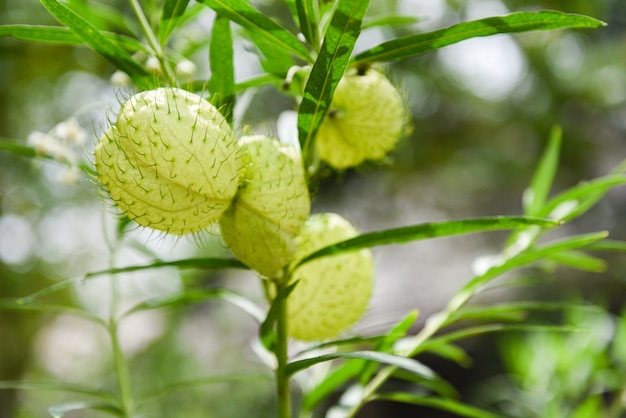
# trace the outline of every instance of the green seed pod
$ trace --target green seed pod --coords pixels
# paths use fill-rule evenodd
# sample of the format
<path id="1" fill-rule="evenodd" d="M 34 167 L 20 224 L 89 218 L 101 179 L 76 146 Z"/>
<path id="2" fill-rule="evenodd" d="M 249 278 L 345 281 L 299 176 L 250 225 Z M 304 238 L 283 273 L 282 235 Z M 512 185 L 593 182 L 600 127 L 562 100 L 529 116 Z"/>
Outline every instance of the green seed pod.
<path id="1" fill-rule="evenodd" d="M 336 88 L 330 109 L 320 127 L 316 137 L 316 145 L 320 158 L 336 169 L 344 169 L 358 165 L 367 160 L 380 160 L 393 149 L 404 131 L 406 120 L 406 113 L 401 95 L 384 75 L 374 69 L 367 69 L 364 73 L 353 69 L 343 77 Z"/>
<path id="2" fill-rule="evenodd" d="M 239 142 L 242 148 L 243 169 L 240 188 L 230 208 L 225 212 L 220 220 L 221 233 L 225 241 L 235 255 L 250 267 L 265 276 L 276 278 L 282 274 L 282 268 L 292 261 L 296 251 L 295 237 L 300 231 L 310 212 L 310 202 L 306 180 L 299 151 L 293 147 L 281 144 L 278 140 L 264 136 L 251 136 L 241 138 Z"/>
<path id="3" fill-rule="evenodd" d="M 217 220 L 230 204 L 237 190 L 241 161 L 239 149 L 228 123 L 215 107 L 198 95 L 176 88 L 160 88 L 137 94 L 124 103 L 113 126 L 104 135 L 95 149 L 95 161 L 98 178 L 122 212 L 140 225 L 175 234 L 185 234 L 202 230 Z"/>
<path id="4" fill-rule="evenodd" d="M 373 264 L 371 250 L 364 249 L 354 252 L 320 258 L 307 263 L 298 268 L 293 274 L 292 281 L 298 283 L 287 299 L 288 309 L 288 332 L 291 337 L 306 341 L 319 341 L 335 337 L 358 321 L 367 309 L 373 286 Z M 298 238 L 297 261 L 324 247 L 356 236 L 359 232 L 347 221 L 337 214 L 327 213 L 312 215 L 306 222 Z"/>

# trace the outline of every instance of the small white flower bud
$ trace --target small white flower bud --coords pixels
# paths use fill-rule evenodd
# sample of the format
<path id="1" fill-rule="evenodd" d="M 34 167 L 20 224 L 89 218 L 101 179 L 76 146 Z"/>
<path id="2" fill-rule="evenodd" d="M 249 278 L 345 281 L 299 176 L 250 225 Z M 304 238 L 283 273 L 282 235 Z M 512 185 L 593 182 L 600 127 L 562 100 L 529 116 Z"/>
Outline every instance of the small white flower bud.
<path id="1" fill-rule="evenodd" d="M 125 72 L 121 71 L 115 71 L 112 75 L 110 79 L 111 83 L 116 86 L 120 87 L 124 87 L 130 84 L 131 83 L 131 79 L 130 78 Z"/>
<path id="2" fill-rule="evenodd" d="M 186 59 L 181 61 L 176 65 L 176 74 L 182 77 L 190 77 L 195 74 L 195 73 L 197 69 L 196 65 L 192 62 Z"/>
<path id="3" fill-rule="evenodd" d="M 161 64 L 158 58 L 154 57 L 149 57 L 147 60 L 145 65 L 147 70 L 152 73 L 157 74 L 161 73 Z"/>

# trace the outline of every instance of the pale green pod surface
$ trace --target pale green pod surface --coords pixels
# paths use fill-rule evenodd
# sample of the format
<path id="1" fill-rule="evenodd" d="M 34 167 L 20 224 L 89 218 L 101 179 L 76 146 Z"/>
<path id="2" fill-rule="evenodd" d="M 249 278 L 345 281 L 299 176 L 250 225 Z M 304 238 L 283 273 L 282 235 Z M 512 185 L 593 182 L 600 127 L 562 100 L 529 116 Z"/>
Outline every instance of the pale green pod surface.
<path id="1" fill-rule="evenodd" d="M 293 273 L 292 282 L 299 281 L 287 300 L 288 308 L 288 332 L 291 337 L 306 341 L 319 341 L 335 337 L 358 321 L 366 311 L 372 293 L 374 269 L 371 251 L 366 249 L 353 252 L 320 258 L 304 264 Z M 348 221 L 336 214 L 327 213 L 312 215 L 307 221 L 298 238 L 297 261 L 324 247 L 357 236 L 358 232 Z"/>
<path id="2" fill-rule="evenodd" d="M 240 188 L 231 206 L 224 214 L 220 220 L 221 233 L 225 241 L 235 255 L 251 268 L 268 277 L 279 277 L 283 268 L 292 261 L 296 251 L 295 237 L 300 231 L 310 212 L 310 200 L 306 181 L 299 151 L 291 146 L 281 144 L 278 140 L 264 136 L 249 136 L 241 138 L 243 168 Z"/>
<path id="3" fill-rule="evenodd" d="M 98 178 L 122 212 L 140 225 L 175 234 L 184 234 L 202 230 L 217 220 L 230 204 L 237 190 L 241 165 L 241 158 L 238 145 L 227 122 L 217 109 L 202 97 L 178 88 L 161 88 L 137 94 L 124 103 L 114 124 L 101 139 L 95 150 L 95 159 Z"/>
<path id="4" fill-rule="evenodd" d="M 384 75 L 372 68 L 362 73 L 353 69 L 343 77 L 336 88 L 330 109 L 320 127 L 316 137 L 316 145 L 320 158 L 336 169 L 344 169 L 358 165 L 367 160 L 379 160 L 392 150 L 404 132 L 406 121 L 406 112 L 401 95 Z"/>

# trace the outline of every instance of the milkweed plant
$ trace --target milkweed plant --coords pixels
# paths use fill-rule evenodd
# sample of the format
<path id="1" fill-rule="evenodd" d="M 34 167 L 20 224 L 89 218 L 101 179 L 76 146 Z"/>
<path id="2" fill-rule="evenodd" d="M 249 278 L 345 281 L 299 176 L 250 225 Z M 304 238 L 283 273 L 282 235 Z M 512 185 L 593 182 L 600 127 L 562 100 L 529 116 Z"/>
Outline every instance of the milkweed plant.
<path id="1" fill-rule="evenodd" d="M 128 1 L 137 36 L 100 30 L 98 21 L 72 6 L 72 2 L 40 0 L 60 26 L 21 24 L 0 26 L 0 36 L 53 45 L 86 46 L 116 66 L 110 82 L 117 86 L 118 110 L 108 110 L 106 127 L 94 127 L 92 136 L 74 120 L 64 122 L 62 136 L 79 144 L 94 140 L 94 151 L 84 159 L 49 134 L 33 133 L 27 141 L 2 139 L 0 151 L 34 159 L 49 158 L 67 167 L 66 182 L 86 181 L 103 203 L 104 215 L 117 220 L 118 228 L 112 246 L 123 252 L 122 240 L 129 230 L 144 229 L 156 236 L 191 237 L 202 257 L 154 261 L 136 265 L 117 265 L 113 256 L 108 269 L 86 272 L 17 299 L 2 299 L 2 310 L 57 312 L 87 316 L 108 332 L 116 381 L 108 390 L 64 382 L 2 382 L 2 388 L 61 390 L 75 395 L 78 400 L 49 406 L 51 416 L 58 417 L 84 409 L 126 418 L 143 416 L 152 398 L 142 398 L 120 341 L 119 325 L 138 312 L 220 299 L 244 310 L 258 325 L 255 349 L 269 370 L 263 378 L 275 381 L 275 416 L 283 418 L 324 413 L 329 417 L 354 417 L 368 403 L 381 400 L 425 406 L 468 417 L 498 417 L 498 413 L 461 401 L 455 388 L 417 357 L 426 352 L 461 364 L 467 357 L 458 341 L 486 332 L 536 330 L 519 316 L 528 311 L 554 310 L 560 307 L 531 301 L 468 306 L 468 302 L 501 277 L 524 268 L 549 263 L 596 272 L 599 259 L 584 251 L 625 251 L 626 243 L 607 239 L 606 231 L 550 239 L 546 234 L 585 213 L 612 188 L 626 184 L 625 166 L 555 194 L 550 193 L 558 165 L 562 134 L 558 126 L 545 135 L 550 138 L 523 198 L 522 216 L 493 216 L 424 223 L 360 233 L 356 225 L 340 213 L 312 213 L 311 208 L 326 173 L 393 163 L 393 148 L 409 134 L 412 123 L 406 99 L 415 93 L 392 83 L 385 70 L 388 63 L 415 57 L 471 38 L 530 31 L 587 30 L 604 26 L 603 22 L 587 16 L 546 10 L 514 13 L 464 22 L 429 32 L 410 33 L 353 51 L 362 31 L 412 23 L 410 16 L 368 16 L 369 0 L 285 0 L 290 20 L 287 24 L 263 13 L 247 0 L 167 0 L 152 2 Z M 375 283 L 373 247 L 498 230 L 511 231 L 500 252 L 464 283 L 442 310 L 419 322 L 417 309 L 379 335 L 357 336 L 347 333 L 368 309 Z M 225 283 L 223 289 L 187 288 L 175 296 L 151 298 L 132 305 L 120 303 L 120 274 L 165 268 L 207 270 L 240 269 L 260 283 L 266 302 L 249 299 Z M 237 108 L 242 97 L 258 87 L 276 88 L 290 99 L 297 118 L 293 118 L 293 136 L 277 138 L 265 131 L 255 131 Z M 69 304 L 49 302 L 48 297 L 97 279 L 111 281 L 111 307 L 104 316 Z M 176 49 L 181 35 L 200 16 L 209 16 L 213 24 L 209 39 L 195 41 L 208 49 L 208 64 Z M 248 79 L 236 81 L 234 42 L 242 37 L 259 60 L 261 71 Z M 203 244 L 206 235 L 219 237 L 231 256 L 207 249 Z M 184 387 L 162 375 L 162 394 Z M 195 76 L 201 66 L 208 66 L 208 78 Z M 405 383 L 396 391 L 386 384 L 391 380 Z M 182 405 L 177 416 L 186 416 Z M 210 384 L 201 378 L 195 384 Z"/>

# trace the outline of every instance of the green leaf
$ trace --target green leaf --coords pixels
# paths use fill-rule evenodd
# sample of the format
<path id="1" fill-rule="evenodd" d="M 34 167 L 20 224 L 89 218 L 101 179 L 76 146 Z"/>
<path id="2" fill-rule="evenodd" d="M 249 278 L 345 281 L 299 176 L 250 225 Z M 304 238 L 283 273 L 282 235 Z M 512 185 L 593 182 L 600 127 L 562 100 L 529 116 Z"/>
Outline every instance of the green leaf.
<path id="1" fill-rule="evenodd" d="M 458 364 L 463 367 L 468 368 L 473 364 L 473 359 L 468 355 L 466 351 L 459 347 L 455 345 L 451 344 L 442 344 L 444 343 L 433 346 L 429 346 L 425 351 Z"/>
<path id="2" fill-rule="evenodd" d="M 430 407 L 453 413 L 458 416 L 476 418 L 500 418 L 500 416 L 449 398 L 441 398 L 430 396 L 420 395 L 402 392 L 396 393 L 387 393 L 376 395 L 373 399 L 378 400 L 391 401 L 411 404 Z"/>
<path id="3" fill-rule="evenodd" d="M 599 258 L 577 251 L 563 251 L 561 252 L 550 256 L 549 259 L 554 261 L 562 265 L 589 272 L 602 272 L 606 270 L 606 262 Z"/>
<path id="4" fill-rule="evenodd" d="M 0 151 L 6 151 L 10 153 L 28 158 L 40 158 L 57 161 L 58 162 L 70 166 L 70 162 L 65 160 L 60 160 L 55 156 L 39 152 L 33 147 L 21 144 L 17 140 L 13 140 L 8 138 L 0 138 Z M 91 164 L 83 162 L 79 162 L 78 167 L 85 173 L 89 175 L 95 176 L 97 175 Z"/>
<path id="5" fill-rule="evenodd" d="M 354 57 L 354 62 L 375 62 L 396 60 L 418 55 L 472 38 L 488 36 L 503 33 L 511 33 L 541 30 L 551 30 L 571 28 L 595 28 L 605 25 L 603 22 L 587 16 L 574 14 L 569 14 L 556 11 L 542 11 L 538 12 L 521 12 L 499 17 L 492 17 L 458 24 L 447 28 L 425 33 L 421 33 L 399 38 L 385 42 L 361 53 Z"/>
<path id="6" fill-rule="evenodd" d="M 99 410 L 108 412 L 121 417 L 127 416 L 126 414 L 121 408 L 116 405 L 96 402 L 86 402 L 82 401 L 80 402 L 72 402 L 59 405 L 53 406 L 48 409 L 49 414 L 54 418 L 61 418 L 68 412 L 84 410 Z"/>
<path id="7" fill-rule="evenodd" d="M 84 385 L 69 383 L 57 380 L 50 382 L 21 380 L 23 381 L 0 381 L 0 389 L 34 390 L 47 390 L 65 392 L 97 398 L 109 403 L 116 403 L 116 395 L 105 390 L 100 387 L 89 387 Z"/>
<path id="8" fill-rule="evenodd" d="M 314 48 L 318 48 L 318 41 L 319 11 L 317 8 L 317 1 L 311 0 L 296 0 L 296 6 L 298 17 L 298 21 L 301 33 L 303 34 L 305 38 Z"/>
<path id="9" fill-rule="evenodd" d="M 212 104 L 216 106 L 231 125 L 233 121 L 233 112 L 235 101 L 234 67 L 233 58 L 233 44 L 230 24 L 230 20 L 224 16 L 220 14 L 216 15 L 212 32 L 209 52 L 209 56 L 211 75 L 208 86 L 210 91 Z"/>
<path id="10" fill-rule="evenodd" d="M 381 27 L 385 26 L 390 27 L 394 27 L 411 25 L 419 22 L 421 20 L 418 18 L 413 16 L 393 15 L 388 15 L 390 16 L 385 16 L 366 19 L 363 21 L 362 28 L 363 30 L 372 28 L 377 27 Z"/>
<path id="11" fill-rule="evenodd" d="M 547 146 L 535 172 L 529 188 L 525 193 L 525 214 L 529 216 L 539 216 L 546 201 L 551 188 L 553 180 L 559 165 L 559 154 L 562 136 L 562 131 L 560 127 L 554 127 Z"/>
<path id="12" fill-rule="evenodd" d="M 141 397 L 140 402 L 145 402 L 173 392 L 182 390 L 187 391 L 202 386 L 214 384 L 222 384 L 226 382 L 246 382 L 258 380 L 262 380 L 271 381 L 272 377 L 266 373 L 262 374 L 253 374 L 235 375 L 231 373 L 228 374 L 205 377 L 167 384 L 163 387 L 155 391 Z"/>
<path id="13" fill-rule="evenodd" d="M 296 361 L 289 363 L 285 369 L 285 375 L 290 376 L 296 373 L 317 364 L 341 358 L 370 360 L 379 363 L 390 365 L 407 370 L 426 379 L 433 380 L 437 378 L 433 371 L 418 361 L 408 358 L 391 354 L 372 351 L 354 351 L 356 352 L 333 353 Z"/>
<path id="14" fill-rule="evenodd" d="M 265 319 L 262 323 L 259 330 L 259 336 L 261 344 L 268 350 L 275 353 L 275 348 L 277 336 L 275 325 L 278 319 L 280 309 L 280 305 L 284 305 L 284 302 L 298 283 L 297 281 L 279 290 L 276 296 L 273 300 L 269 310 Z"/>
<path id="15" fill-rule="evenodd" d="M 88 311 L 71 306 L 52 304 L 24 304 L 18 299 L 12 299 L 0 298 L 0 310 L 23 311 L 40 312 L 44 313 L 65 314 L 77 316 L 93 321 L 102 325 L 104 325 L 103 319 Z"/>
<path id="16" fill-rule="evenodd" d="M 384 230 L 362 234 L 354 238 L 325 247 L 309 255 L 295 264 L 294 269 L 305 263 L 321 257 L 343 253 L 381 245 L 399 244 L 426 239 L 481 232 L 518 228 L 531 225 L 546 227 L 558 226 L 558 222 L 532 217 L 512 217 L 498 216 L 451 221 L 435 222 Z"/>
<path id="17" fill-rule="evenodd" d="M 189 3 L 189 0 L 165 0 L 159 26 L 159 39 L 162 45 L 164 45 L 172 32 L 179 22 L 181 17 L 184 13 Z"/>
<path id="18" fill-rule="evenodd" d="M 244 28 L 253 32 L 256 36 L 260 36 L 299 57 L 307 61 L 313 61 L 310 53 L 294 35 L 274 22 L 268 17 L 261 13 L 248 2 L 244 0 L 200 0 L 199 2 L 211 8 L 217 13 L 226 17 Z"/>
<path id="19" fill-rule="evenodd" d="M 139 311 L 169 307 L 167 308 L 186 307 L 193 303 L 198 303 L 203 302 L 209 299 L 220 299 L 228 302 L 240 308 L 247 313 L 259 323 L 264 322 L 265 314 L 255 303 L 239 294 L 225 289 L 217 288 L 211 289 L 190 291 L 176 296 L 164 299 L 145 301 L 135 306 L 124 314 L 125 316 Z"/>
<path id="20" fill-rule="evenodd" d="M 626 252 L 626 241 L 622 241 L 605 239 L 601 241 L 593 243 L 587 247 L 588 250 L 611 251 Z"/>
<path id="21" fill-rule="evenodd" d="M 237 259 L 207 258 L 192 258 L 172 261 L 166 261 L 158 260 L 146 265 L 137 265 L 107 269 L 88 273 L 81 278 L 68 280 L 57 283 L 18 300 L 19 304 L 27 304 L 41 298 L 65 289 L 73 287 L 81 284 L 88 280 L 105 275 L 110 275 L 166 267 L 176 267 L 180 269 L 188 268 L 209 269 L 225 269 L 229 268 L 242 269 L 249 269 Z"/>
<path id="22" fill-rule="evenodd" d="M 276 44 L 271 42 L 264 38 L 257 36 L 256 37 L 254 32 L 249 32 L 249 40 L 257 47 L 260 63 L 264 71 L 274 76 L 280 78 L 280 83 L 282 84 L 289 71 L 289 69 L 295 65 L 295 62 L 292 56 L 288 51 Z"/>
<path id="23" fill-rule="evenodd" d="M 57 26 L 14 25 L 4 25 L 0 27 L 0 37 L 11 37 L 18 40 L 42 43 L 73 46 L 86 45 L 85 41 L 74 33 L 69 28 Z M 109 32 L 102 32 L 102 35 L 107 38 L 112 42 L 116 42 L 125 48 L 133 51 L 142 50 L 146 50 L 145 46 L 135 39 L 125 36 Z"/>
<path id="24" fill-rule="evenodd" d="M 541 216 L 549 217 L 553 219 L 559 219 L 565 221 L 573 219 L 581 215 L 592 207 L 611 189 L 617 186 L 626 185 L 626 175 L 622 174 L 614 174 L 585 182 L 583 182 L 559 194 L 545 204 L 541 211 Z"/>
<path id="25" fill-rule="evenodd" d="M 304 395 L 303 402 L 304 409 L 308 410 L 312 410 L 331 395 L 339 388 L 351 379 L 357 376 L 365 363 L 365 360 L 357 359 L 348 359 L 338 367 L 330 372 L 318 385 Z"/>
<path id="26" fill-rule="evenodd" d="M 413 310 L 394 326 L 375 347 L 373 351 L 382 352 L 392 352 L 393 346 L 400 338 L 404 337 L 416 321 L 419 314 L 417 310 Z M 372 362 L 367 362 L 364 366 L 360 374 L 359 381 L 364 387 L 369 381 L 377 369 L 377 364 Z"/>
<path id="27" fill-rule="evenodd" d="M 483 274 L 475 277 L 464 286 L 460 293 L 473 294 L 479 286 L 483 285 L 503 274 L 514 269 L 529 265 L 561 252 L 585 247 L 606 237 L 609 234 L 603 231 L 594 233 L 574 236 L 566 238 L 538 248 L 522 252 L 508 259 L 502 264 L 493 267 Z"/>
<path id="28" fill-rule="evenodd" d="M 361 23 L 370 1 L 354 0 L 339 0 L 338 5 L 325 36 L 320 52 L 314 64 L 305 87 L 303 97 L 298 114 L 298 123 L 299 139 L 305 160 L 305 169 L 310 166 L 314 153 L 314 138 L 330 106 L 335 88 L 344 74 L 357 39 L 361 31 Z"/>
<path id="29" fill-rule="evenodd" d="M 128 74 L 137 86 L 143 89 L 148 89 L 152 87 L 152 83 L 145 69 L 139 64 L 118 44 L 105 36 L 94 26 L 91 23 L 57 0 L 40 0 L 44 6 L 59 22 L 68 27 L 77 35 L 84 40 L 86 44 L 96 52 L 100 54 L 112 63 L 118 68 Z"/>

